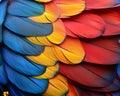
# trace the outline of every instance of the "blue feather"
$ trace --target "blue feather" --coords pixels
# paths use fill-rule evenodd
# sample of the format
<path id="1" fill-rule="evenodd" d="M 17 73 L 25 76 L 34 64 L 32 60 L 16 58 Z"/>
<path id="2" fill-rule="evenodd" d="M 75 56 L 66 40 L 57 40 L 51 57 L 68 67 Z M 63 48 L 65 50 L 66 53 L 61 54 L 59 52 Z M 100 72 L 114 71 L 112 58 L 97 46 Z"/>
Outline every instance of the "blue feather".
<path id="1" fill-rule="evenodd" d="M 120 78 L 120 64 L 118 64 L 117 67 L 117 73 Z"/>
<path id="2" fill-rule="evenodd" d="M 12 84 L 10 82 L 8 88 L 10 96 L 40 96 L 40 94 L 33 94 L 24 92 L 20 90 Z"/>
<path id="3" fill-rule="evenodd" d="M 5 22 L 4 23 L 5 27 L 6 27 L 10 30 L 17 34 L 19 34 L 25 36 L 44 36 L 48 35 L 53 32 L 52 24 L 46 24 L 33 22 L 33 21 L 27 18 L 18 17 L 12 16 L 8 15 L 10 16 L 7 16 Z"/>
<path id="4" fill-rule="evenodd" d="M 34 16 L 42 14 L 44 11 L 44 5 L 43 4 L 34 2 L 29 0 L 28 2 L 28 0 L 26 1 L 27 0 L 22 1 L 18 1 L 20 0 L 12 2 L 8 8 L 8 14 L 18 16 L 28 16 L 26 17 L 30 16 Z"/>
<path id="5" fill-rule="evenodd" d="M 3 65 L 0 65 L 0 83 L 3 84 L 7 84 L 7 74 L 6 76 L 5 70 Z"/>
<path id="6" fill-rule="evenodd" d="M 4 63 L 1 53 L 2 55 L 1 49 L 0 47 L 0 83 L 3 84 L 7 84 L 7 77 L 4 67 L 3 63 L 4 65 L 3 61 Z"/>
<path id="7" fill-rule="evenodd" d="M 48 85 L 48 80 L 45 80 L 41 79 L 43 80 L 33 78 L 31 77 L 25 76 L 19 73 L 7 66 L 5 66 L 6 68 L 7 75 L 12 84 L 13 84 L 21 90 L 25 92 L 36 94 L 39 94 L 40 92 L 40 94 L 44 92 L 46 89 Z"/>
<path id="8" fill-rule="evenodd" d="M 4 1 L 0 3 L 0 43 L 2 40 L 2 26 L 6 13 L 7 6 L 8 0 L 4 0 Z"/>
<path id="9" fill-rule="evenodd" d="M 120 4 L 120 0 L 115 0 L 116 4 L 116 5 Z"/>
<path id="10" fill-rule="evenodd" d="M 6 63 L 10 66 L 15 70 L 23 74 L 33 76 L 40 75 L 44 73 L 45 71 L 45 66 L 39 65 L 30 61 L 26 59 L 21 55 L 14 52 L 5 47 L 3 49 L 3 57 Z"/>
<path id="11" fill-rule="evenodd" d="M 20 90 L 12 84 L 10 82 L 8 88 L 10 96 L 31 96 L 31 94 L 27 93 L 24 92 Z M 32 93 L 32 96 L 35 96 L 35 94 L 33 95 Z"/>
<path id="12" fill-rule="evenodd" d="M 120 96 L 120 91 L 115 92 L 111 93 L 111 96 Z"/>
<path id="13" fill-rule="evenodd" d="M 4 44 L 10 48 L 11 49 L 22 54 L 31 55 L 37 55 L 41 53 L 42 51 L 43 53 L 44 47 L 45 46 L 42 46 L 34 44 L 26 39 L 24 39 L 26 38 L 12 33 L 8 30 L 3 30 L 3 40 Z"/>

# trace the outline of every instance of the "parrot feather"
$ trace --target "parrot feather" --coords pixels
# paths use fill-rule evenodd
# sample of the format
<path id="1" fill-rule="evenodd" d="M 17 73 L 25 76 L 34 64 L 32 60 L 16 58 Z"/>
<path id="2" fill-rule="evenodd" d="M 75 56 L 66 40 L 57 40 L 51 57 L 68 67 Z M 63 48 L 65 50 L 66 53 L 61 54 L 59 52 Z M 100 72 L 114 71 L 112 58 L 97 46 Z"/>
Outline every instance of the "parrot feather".
<path id="1" fill-rule="evenodd" d="M 6 0 L 3 1 L 5 2 L 0 3 L 0 11 L 1 9 L 0 16 L 0 43 L 2 40 L 2 24 L 3 24 L 6 13 L 7 9 L 7 5 L 8 1 Z"/>
<path id="2" fill-rule="evenodd" d="M 40 65 L 38 65 L 28 60 L 24 57 L 21 55 L 17 53 L 15 53 L 7 48 L 4 48 L 3 51 L 4 54 L 3 57 L 7 64 L 8 65 L 10 66 L 15 70 L 21 73 L 32 76 L 35 75 L 33 76 L 39 75 L 43 73 L 44 73 L 45 69 L 45 67 Z M 33 70 L 30 70 L 31 69 Z"/>
<path id="3" fill-rule="evenodd" d="M 25 36 L 41 36 L 50 35 L 48 34 L 52 33 L 52 25 L 50 24 L 45 24 L 33 22 L 33 21 L 27 18 L 22 18 L 14 16 L 9 15 L 8 17 L 7 15 L 7 17 L 4 24 L 8 29 L 17 34 Z"/>
<path id="4" fill-rule="evenodd" d="M 14 34 L 8 30 L 3 30 L 4 34 L 3 32 L 3 36 L 4 40 L 3 39 L 4 44 L 10 48 L 14 51 L 18 52 L 22 54 L 33 55 L 37 55 L 43 52 L 44 50 L 44 46 L 37 45 L 32 43 L 28 41 L 25 37 Z"/>
<path id="5" fill-rule="evenodd" d="M 23 1 L 20 0 L 12 2 L 10 6 L 8 8 L 8 14 L 16 16 L 24 16 L 22 17 L 33 16 L 40 15 L 44 12 L 44 8 L 43 4 L 34 2 L 33 1 L 25 0 L 21 0 Z"/>
<path id="6" fill-rule="evenodd" d="M 12 83 L 13 84 L 21 90 L 25 92 L 37 94 L 39 93 L 43 93 L 47 87 L 48 83 L 48 81 L 46 80 L 42 80 L 44 79 L 40 80 L 30 77 L 24 76 L 18 72 L 14 71 L 13 69 L 8 66 L 5 66 L 6 68 L 7 75 L 9 79 Z"/>
<path id="7" fill-rule="evenodd" d="M 79 84 L 90 87 L 97 87 L 95 88 L 99 87 L 97 88 L 101 87 L 104 87 L 112 83 L 115 75 L 114 73 L 114 69 L 111 67 L 110 67 L 106 69 L 106 67 L 96 66 L 92 65 L 86 62 L 85 63 L 74 66 L 70 65 L 60 64 L 60 73 L 61 73 L 65 76 L 71 80 L 72 80 Z M 85 75 L 86 74 L 88 75 Z"/>

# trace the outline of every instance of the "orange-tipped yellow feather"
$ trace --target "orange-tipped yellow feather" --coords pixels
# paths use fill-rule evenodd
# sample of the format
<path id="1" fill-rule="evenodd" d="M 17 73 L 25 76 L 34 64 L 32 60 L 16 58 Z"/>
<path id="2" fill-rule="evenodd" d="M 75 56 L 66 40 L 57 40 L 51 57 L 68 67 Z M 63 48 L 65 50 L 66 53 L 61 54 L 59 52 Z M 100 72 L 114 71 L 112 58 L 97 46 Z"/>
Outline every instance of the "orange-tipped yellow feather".
<path id="1" fill-rule="evenodd" d="M 63 23 L 59 18 L 57 21 L 53 23 L 53 33 L 47 36 L 47 39 L 51 42 L 55 44 L 59 44 L 63 42 L 66 36 L 66 33 L 65 28 Z"/>
<path id="2" fill-rule="evenodd" d="M 85 6 L 85 1 L 83 0 L 55 0 L 56 4 L 57 4 L 59 9 L 60 9 L 60 17 L 62 18 L 66 18 L 66 17 L 75 15 L 80 13 L 84 10 Z"/>
<path id="3" fill-rule="evenodd" d="M 61 75 L 58 75 L 52 79 L 49 80 L 49 84 L 47 89 L 43 95 L 44 96 L 64 96 L 68 91 L 68 86 L 66 78 Z"/>
<path id="4" fill-rule="evenodd" d="M 49 2 L 53 0 L 36 0 L 34 1 L 41 2 Z"/>
<path id="5" fill-rule="evenodd" d="M 54 48 L 55 50 L 54 51 L 57 58 L 61 61 L 68 64 L 76 64 L 81 62 L 84 58 L 85 53 L 83 47 L 82 49 L 82 45 L 79 39 L 76 39 L 71 37 L 67 37 L 65 41 L 59 46 L 55 46 Z"/>

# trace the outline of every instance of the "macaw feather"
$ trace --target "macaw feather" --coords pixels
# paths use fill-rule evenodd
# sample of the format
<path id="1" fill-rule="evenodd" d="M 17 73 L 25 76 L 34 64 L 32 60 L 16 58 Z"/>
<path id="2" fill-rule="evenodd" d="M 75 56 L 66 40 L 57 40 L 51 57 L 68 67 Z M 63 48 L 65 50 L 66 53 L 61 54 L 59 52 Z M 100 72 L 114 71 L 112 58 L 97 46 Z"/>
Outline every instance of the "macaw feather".
<path id="1" fill-rule="evenodd" d="M 101 17 L 94 14 L 84 13 L 79 15 L 78 15 L 71 18 L 65 19 L 63 19 L 63 21 L 67 30 L 68 30 L 67 32 L 68 36 L 70 34 L 71 37 L 71 34 L 74 34 L 79 37 L 84 38 L 95 38 L 101 36 L 103 34 L 105 27 L 105 23 Z"/>
<path id="2" fill-rule="evenodd" d="M 56 21 L 53 23 L 53 31 L 50 35 L 46 36 L 41 37 L 43 36 L 31 37 L 27 37 L 28 40 L 35 44 L 42 45 L 54 46 L 52 45 L 55 44 L 60 44 L 65 40 L 66 36 L 66 32 L 62 21 L 60 19 Z"/>
<path id="3" fill-rule="evenodd" d="M 68 89 L 68 86 L 66 78 L 65 78 L 59 74 L 56 76 L 56 77 L 49 80 L 49 84 L 47 89 L 44 93 L 43 96 L 49 96 L 47 95 L 52 96 L 56 96 L 56 94 L 59 96 L 63 96 L 67 93 Z"/>
<path id="4" fill-rule="evenodd" d="M 82 63 L 78 65 L 78 64 L 73 66 L 71 65 L 60 64 L 60 73 L 62 74 L 71 80 L 72 80 L 78 84 L 90 87 L 95 87 L 99 89 L 100 87 L 104 87 L 110 85 L 113 81 L 115 77 L 114 71 L 115 65 L 114 67 L 112 66 L 106 68 L 106 67 L 98 65 L 91 64 L 86 62 L 85 62 L 83 63 Z M 88 75 L 85 75 L 86 74 Z"/>
<path id="5" fill-rule="evenodd" d="M 25 57 L 32 61 L 38 64 L 46 66 L 52 66 L 56 64 L 58 60 L 55 56 L 51 47 L 45 47 L 45 48 L 44 52 L 36 56 L 27 56 Z"/>
<path id="6" fill-rule="evenodd" d="M 85 55 L 84 50 L 83 48 L 82 50 L 82 45 L 80 41 L 78 41 L 80 40 L 75 38 L 69 37 L 67 37 L 63 43 L 58 46 L 56 46 L 54 47 L 54 51 L 55 55 L 58 59 L 59 60 L 62 62 L 66 63 L 67 64 L 75 64 L 79 63 L 83 60 Z"/>
<path id="7" fill-rule="evenodd" d="M 42 2 L 46 2 L 44 3 L 52 1 L 54 0 L 35 0 L 33 1 Z"/>
<path id="8" fill-rule="evenodd" d="M 7 77 L 4 67 L 3 63 L 1 66 L 0 64 L 0 84 L 4 84 L 4 85 L 8 83 Z"/>
<path id="9" fill-rule="evenodd" d="M 54 0 L 56 4 L 57 5 L 59 10 L 60 10 L 60 18 L 64 18 L 78 14 L 82 12 L 85 8 L 85 1 L 83 0 Z M 70 12 L 69 10 L 70 8 Z"/>
<path id="10" fill-rule="evenodd" d="M 22 54 L 29 55 L 37 55 L 43 52 L 44 50 L 44 46 L 34 44 L 28 41 L 25 37 L 15 34 L 12 32 L 6 29 L 4 29 L 3 32 L 3 41 L 5 45 L 14 51 L 15 51 Z"/>
<path id="11" fill-rule="evenodd" d="M 53 66 L 46 67 L 46 71 L 41 75 L 40 76 L 36 76 L 33 78 L 42 79 L 49 79 L 54 78 L 59 71 L 59 64 L 57 64 Z"/>
<path id="12" fill-rule="evenodd" d="M 47 3 L 44 5 L 45 9 L 43 14 L 36 16 L 31 16 L 28 18 L 34 21 L 34 22 L 45 23 L 50 23 L 54 22 L 58 19 L 59 15 L 60 14 L 58 9 L 55 3 L 54 2 L 50 2 L 48 3 Z"/>
<path id="13" fill-rule="evenodd" d="M 48 81 L 43 79 L 39 80 L 41 79 L 34 79 L 34 78 L 23 75 L 18 72 L 14 70 L 10 67 L 6 65 L 5 67 L 6 69 L 7 75 L 11 83 L 13 84 L 21 90 L 25 92 L 37 94 L 39 93 L 39 94 L 43 93 L 46 89 L 48 84 Z"/>
<path id="14" fill-rule="evenodd" d="M 113 37 L 106 37 L 106 39 L 102 38 L 97 40 L 96 38 L 95 41 L 91 42 L 87 41 L 89 42 L 84 42 L 84 41 L 82 42 L 84 49 L 86 53 L 85 61 L 93 63 L 105 65 L 116 64 L 120 62 L 120 46 L 119 46 L 117 37 L 111 38 Z"/>
<path id="15" fill-rule="evenodd" d="M 46 24 L 33 22 L 33 21 L 27 18 L 23 18 L 9 15 L 6 17 L 5 23 L 4 21 L 4 24 L 8 29 L 17 34 L 25 36 L 44 36 L 48 35 L 52 33 L 52 25 L 50 24 Z"/>
<path id="16" fill-rule="evenodd" d="M 80 96 L 78 92 L 77 91 L 76 87 L 72 84 L 69 82 L 69 87 L 67 88 L 69 88 L 67 96 Z"/>
<path id="17" fill-rule="evenodd" d="M 8 1 L 6 0 L 4 0 L 4 1 L 0 3 L 0 11 L 1 9 L 0 16 L 0 43 L 2 40 L 2 25 L 4 21 L 5 16 L 6 14 Z"/>
<path id="18" fill-rule="evenodd" d="M 13 2 L 12 2 L 8 8 L 8 14 L 16 16 L 21 16 L 25 17 L 32 16 L 41 15 L 44 11 L 44 5 L 40 3 L 37 3 L 33 1 L 25 0 L 18 0 Z"/>
<path id="19" fill-rule="evenodd" d="M 120 86 L 120 36 L 120 0 L 0 0 L 0 95 L 5 95 L 6 90 L 10 96 L 113 96 L 119 96 Z"/>
<path id="20" fill-rule="evenodd" d="M 28 60 L 23 56 L 19 54 L 14 52 L 11 50 L 7 48 L 3 48 L 3 55 L 4 53 L 3 58 L 7 64 L 8 65 L 14 69 L 16 71 L 21 73 L 22 74 L 29 75 L 30 76 L 34 76 L 39 75 L 45 72 L 45 66 L 40 65 L 36 65 L 38 64 L 32 62 Z M 33 70 L 30 70 L 31 69 Z"/>

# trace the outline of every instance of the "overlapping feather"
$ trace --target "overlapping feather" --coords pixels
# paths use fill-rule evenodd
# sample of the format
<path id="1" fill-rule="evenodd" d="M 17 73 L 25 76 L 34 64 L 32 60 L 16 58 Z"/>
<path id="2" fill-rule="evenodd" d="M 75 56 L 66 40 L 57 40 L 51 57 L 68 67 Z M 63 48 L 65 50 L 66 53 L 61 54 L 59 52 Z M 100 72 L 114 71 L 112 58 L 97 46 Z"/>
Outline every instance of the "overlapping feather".
<path id="1" fill-rule="evenodd" d="M 120 59 L 120 40 L 119 36 L 120 32 L 120 12 L 119 10 L 120 0 L 94 0 L 94 4 L 92 0 L 27 0 L 0 0 L 0 9 L 2 10 L 0 16 L 0 41 L 2 42 L 0 46 L 1 47 L 0 62 L 0 90 L 4 90 L 3 84 L 8 86 L 9 94 L 13 96 L 33 96 L 37 95 L 50 96 L 108 96 L 110 95 L 115 96 L 119 96 L 120 83 L 119 79 L 120 75 L 120 65 L 119 67 Z"/>

